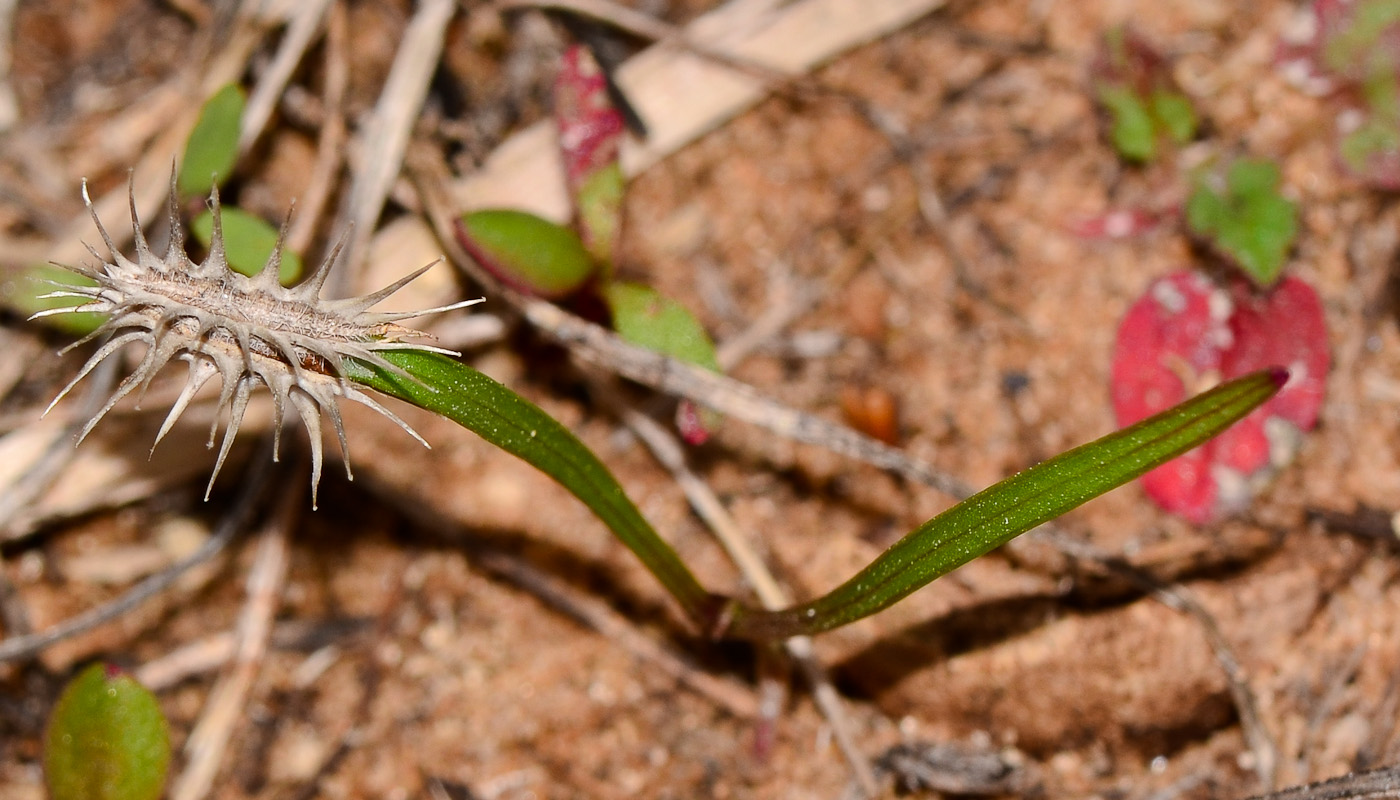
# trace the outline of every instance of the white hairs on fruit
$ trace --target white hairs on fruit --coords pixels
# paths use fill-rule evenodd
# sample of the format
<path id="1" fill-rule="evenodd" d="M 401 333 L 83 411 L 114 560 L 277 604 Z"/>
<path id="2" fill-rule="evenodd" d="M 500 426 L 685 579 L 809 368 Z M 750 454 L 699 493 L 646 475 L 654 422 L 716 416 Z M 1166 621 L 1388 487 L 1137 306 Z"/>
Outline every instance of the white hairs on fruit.
<path id="1" fill-rule="evenodd" d="M 283 287 L 278 280 L 286 221 L 263 271 L 251 279 L 230 269 L 226 257 L 217 187 L 210 196 L 214 229 L 208 255 L 201 263 L 192 262 L 185 250 L 172 174 L 170 213 L 171 243 L 163 258 L 155 256 L 146 242 L 132 196 L 131 211 L 135 245 L 134 260 L 121 254 L 95 212 L 84 182 L 83 199 L 112 258 L 105 258 L 89 245 L 97 266 L 62 266 L 96 282 L 94 286 L 61 285 L 44 298 L 78 298 L 82 304 L 38 312 L 34 318 L 63 313 L 95 312 L 109 316 L 100 327 L 63 351 L 105 335 L 105 341 L 49 406 L 50 410 L 100 363 L 133 342 L 148 347 L 143 360 L 80 431 L 79 443 L 116 404 L 134 390 L 146 391 L 156 373 L 175 358 L 189 363 L 188 379 L 155 438 L 158 445 L 206 382 L 217 373 L 223 380 L 208 445 L 214 447 L 221 415 L 227 409 L 228 421 L 206 493 L 207 497 L 234 441 L 253 390 L 262 384 L 271 391 L 274 411 L 274 457 L 276 461 L 284 413 L 290 404 L 311 434 L 313 508 L 322 467 L 321 413 L 331 418 L 344 457 L 347 477 L 351 477 L 346 437 L 336 398 L 352 399 L 382 414 L 427 447 L 427 442 L 410 426 L 347 379 L 345 361 L 352 358 L 411 380 L 417 380 L 378 354 L 386 350 L 415 349 L 458 355 L 410 340 L 427 335 L 394 323 L 402 319 L 457 309 L 480 302 L 480 298 L 420 311 L 377 313 L 368 310 L 424 273 L 432 264 L 368 296 L 326 301 L 319 295 L 344 243 L 343 237 L 312 275 L 295 287 Z"/>

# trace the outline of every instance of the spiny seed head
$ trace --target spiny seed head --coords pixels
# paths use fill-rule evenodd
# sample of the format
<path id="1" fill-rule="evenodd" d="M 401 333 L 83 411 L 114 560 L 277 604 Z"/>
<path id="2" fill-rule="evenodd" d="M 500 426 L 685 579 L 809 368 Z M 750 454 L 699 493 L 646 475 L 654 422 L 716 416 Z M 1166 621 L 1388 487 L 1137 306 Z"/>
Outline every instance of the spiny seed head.
<path id="1" fill-rule="evenodd" d="M 344 361 L 353 358 L 412 380 L 407 373 L 378 354 L 386 350 L 417 349 L 457 355 L 453 352 L 411 341 L 427 335 L 396 324 L 398 320 L 470 306 L 480 298 L 421 311 L 378 313 L 367 310 L 422 275 L 432 264 L 370 295 L 340 300 L 323 300 L 319 295 L 344 243 L 343 237 L 312 275 L 295 287 L 282 287 L 278 278 L 286 221 L 264 269 L 252 279 L 231 270 L 227 264 L 217 187 L 211 194 L 213 234 L 207 258 L 196 264 L 185 252 L 173 175 L 170 206 L 171 243 L 163 258 L 154 255 L 144 237 L 132 193 L 131 210 L 136 255 L 131 260 L 120 253 L 97 215 L 84 184 L 82 197 L 111 256 L 109 261 L 90 246 L 96 267 L 61 265 L 96 282 L 95 286 L 61 285 L 45 298 L 78 298 L 82 304 L 38 312 L 33 318 L 62 313 L 97 312 L 109 317 L 98 329 L 65 350 L 104 335 L 108 338 L 49 406 L 50 410 L 99 364 L 132 342 L 145 343 L 146 356 L 81 430 L 79 443 L 122 398 L 139 388 L 143 394 L 157 372 L 175 358 L 189 363 L 188 379 L 155 438 L 158 445 L 206 382 L 217 373 L 223 381 L 208 446 L 213 447 L 224 408 L 230 413 L 206 494 L 206 499 L 235 439 L 252 392 L 259 384 L 270 388 L 274 409 L 274 461 L 285 411 L 290 404 L 307 427 L 311 443 L 313 508 L 322 465 L 321 413 L 331 418 L 345 461 L 347 477 L 351 477 L 346 438 L 337 398 L 348 398 L 376 410 L 427 447 L 428 443 L 400 418 L 348 381 Z"/>

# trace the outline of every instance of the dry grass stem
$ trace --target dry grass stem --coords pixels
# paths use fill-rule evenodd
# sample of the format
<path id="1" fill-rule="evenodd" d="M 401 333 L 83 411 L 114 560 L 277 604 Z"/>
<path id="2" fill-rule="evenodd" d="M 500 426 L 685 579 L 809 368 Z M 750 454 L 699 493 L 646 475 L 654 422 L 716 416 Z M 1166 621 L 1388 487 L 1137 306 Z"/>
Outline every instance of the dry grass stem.
<path id="1" fill-rule="evenodd" d="M 246 153 L 262 134 L 293 74 L 321 26 L 321 22 L 333 0 L 304 0 L 297 9 L 283 36 L 277 52 L 248 98 L 240 123 L 238 150 L 240 155 Z"/>
<path id="2" fill-rule="evenodd" d="M 171 789 L 172 800 L 198 800 L 208 795 L 219 769 L 226 746 L 245 709 L 246 701 L 265 654 L 288 570 L 290 533 L 295 526 L 305 501 L 304 492 L 297 481 L 287 483 L 276 509 L 259 536 L 257 554 L 247 580 L 247 600 L 237 622 L 235 654 L 230 669 L 217 683 L 206 700 L 203 712 L 185 744 L 186 765 Z"/>
<path id="3" fill-rule="evenodd" d="M 711 530 L 754 590 L 763 606 L 771 610 L 791 605 L 791 597 L 779 584 L 749 541 L 747 536 L 706 482 L 689 468 L 680 441 L 649 416 L 616 401 L 617 393 L 603 386 L 598 394 L 611 404 L 627 426 L 640 438 L 657 460 L 671 473 L 697 514 Z M 879 791 L 872 767 L 856 740 L 851 720 L 843 702 L 814 652 L 810 637 L 798 636 L 785 640 L 784 647 L 802 671 L 812 690 L 815 702 L 830 725 L 839 748 L 851 768 L 854 779 L 864 796 L 873 798 Z"/>
<path id="4" fill-rule="evenodd" d="M 457 8 L 455 0 L 422 0 L 405 30 L 392 65 L 369 123 L 362 133 L 362 148 L 339 228 L 352 224 L 354 231 L 345 263 L 332 279 L 331 296 L 343 295 L 366 255 L 367 247 L 392 186 L 399 176 L 412 130 L 419 117 L 432 77 L 438 66 L 448 22 Z"/>
<path id="5" fill-rule="evenodd" d="M 307 186 L 298 204 L 298 212 L 288 232 L 287 247 L 294 252 L 306 252 L 320 226 L 322 214 L 337 183 L 337 177 L 344 163 L 344 151 L 348 133 L 343 108 L 349 79 L 348 24 L 344 4 L 336 3 L 330 6 L 326 21 L 325 75 L 322 102 L 323 118 L 320 125 L 315 159 Z"/>
<path id="6" fill-rule="evenodd" d="M 254 461 L 240 493 L 211 536 L 193 553 L 162 571 L 143 580 L 114 600 L 86 611 L 46 630 L 22 636 L 13 636 L 0 641 L 0 663 L 32 656 L 55 643 L 80 634 L 106 623 L 137 607 L 146 600 L 166 590 L 191 569 L 216 557 L 247 524 L 273 468 L 270 459 L 270 439 L 266 453 Z"/>

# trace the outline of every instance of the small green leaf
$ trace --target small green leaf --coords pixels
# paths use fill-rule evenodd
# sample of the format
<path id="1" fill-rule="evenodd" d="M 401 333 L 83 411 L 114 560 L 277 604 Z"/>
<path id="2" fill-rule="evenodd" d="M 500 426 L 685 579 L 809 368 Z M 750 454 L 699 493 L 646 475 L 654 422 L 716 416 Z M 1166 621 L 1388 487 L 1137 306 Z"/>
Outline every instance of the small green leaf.
<path id="1" fill-rule="evenodd" d="M 513 287 L 544 297 L 562 297 L 579 289 L 593 277 L 597 266 L 579 238 L 573 231 L 526 212 L 502 209 L 477 211 L 462 216 L 457 231 L 459 241 L 483 267 Z"/>
<path id="2" fill-rule="evenodd" d="M 260 273 L 272 255 L 278 243 L 279 230 L 262 218 L 237 208 L 223 207 L 221 213 L 226 255 L 230 267 L 240 273 L 251 277 Z M 300 257 L 294 252 L 282 251 L 279 269 L 279 282 L 286 287 L 292 285 L 301 277 L 303 265 Z M 190 227 L 195 237 L 208 249 L 212 244 L 213 224 L 212 211 L 205 211 L 193 220 Z"/>
<path id="3" fill-rule="evenodd" d="M 1196 135 L 1198 120 L 1190 101 L 1183 95 L 1176 92 L 1165 90 L 1155 90 L 1150 97 L 1151 113 L 1162 129 L 1178 144 L 1186 144 Z"/>
<path id="4" fill-rule="evenodd" d="M 1262 160 L 1241 159 L 1231 164 L 1226 178 L 1229 195 L 1232 199 L 1249 200 L 1274 193 L 1280 182 L 1280 173 L 1278 167 L 1271 162 Z"/>
<path id="5" fill-rule="evenodd" d="M 128 675 L 104 664 L 94 664 L 83 671 L 65 688 L 52 713 L 45 736 L 44 751 L 45 775 L 51 800 L 156 800 L 162 793 L 171 754 L 167 726 L 155 697 Z"/>
<path id="6" fill-rule="evenodd" d="M 1400 81 L 1392 68 L 1369 76 L 1362 85 L 1362 91 L 1371 119 L 1381 120 L 1393 127 L 1400 123 Z"/>
<path id="7" fill-rule="evenodd" d="M 178 177 L 178 190 L 181 195 L 188 198 L 207 195 L 215 185 L 222 185 L 231 174 L 237 159 L 237 149 L 241 120 L 246 99 L 243 89 L 235 83 L 223 87 L 206 102 L 187 142 Z"/>
<path id="8" fill-rule="evenodd" d="M 584 242 L 593 258 L 610 273 L 620 226 L 625 182 L 621 167 L 615 162 L 594 172 L 579 186 L 575 200 L 578 207 L 579 224 Z"/>
<path id="9" fill-rule="evenodd" d="M 1298 231 L 1297 207 L 1278 193 L 1280 175 L 1277 166 L 1268 161 L 1240 160 L 1231 165 L 1227 173 L 1223 193 L 1212 188 L 1208 178 L 1199 180 L 1187 204 L 1187 223 L 1192 232 L 1211 241 L 1216 248 L 1236 262 L 1258 286 L 1267 287 L 1277 280 Z"/>
<path id="10" fill-rule="evenodd" d="M 613 282 L 605 288 L 603 294 L 612 312 L 614 328 L 622 338 L 632 343 L 719 372 L 714 344 L 698 320 L 683 306 L 645 285 L 627 282 Z"/>
<path id="11" fill-rule="evenodd" d="M 37 264 L 21 274 L 0 284 L 0 300 L 6 307 L 26 316 L 48 309 L 81 305 L 87 300 L 77 297 L 46 297 L 45 295 L 62 292 L 64 286 L 94 286 L 95 282 L 83 276 L 52 264 Z M 58 314 L 42 318 L 42 323 L 71 334 L 85 335 L 93 331 L 107 319 L 104 314 L 86 313 Z"/>
<path id="12" fill-rule="evenodd" d="M 1151 161 L 1156 155 L 1156 132 L 1152 117 L 1146 104 L 1128 87 L 1106 87 L 1100 91 L 1100 101 L 1109 112 L 1112 119 L 1110 134 L 1113 145 L 1121 157 L 1133 161 L 1144 162 Z"/>

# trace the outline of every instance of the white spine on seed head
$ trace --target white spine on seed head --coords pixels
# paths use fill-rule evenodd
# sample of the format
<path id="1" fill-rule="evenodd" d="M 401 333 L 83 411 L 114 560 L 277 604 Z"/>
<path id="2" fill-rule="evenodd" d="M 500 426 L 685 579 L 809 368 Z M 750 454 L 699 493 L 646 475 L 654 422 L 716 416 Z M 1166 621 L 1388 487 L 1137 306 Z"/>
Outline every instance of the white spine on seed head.
<path id="1" fill-rule="evenodd" d="M 132 196 L 131 213 L 135 245 L 134 260 L 121 255 L 96 213 L 84 182 L 83 199 L 110 254 L 110 261 L 89 245 L 98 266 L 63 266 L 96 282 L 95 286 L 61 285 L 43 298 L 78 298 L 80 305 L 40 311 L 33 318 L 63 313 L 95 312 L 109 316 L 99 328 L 63 351 L 105 335 L 105 341 L 49 406 L 50 410 L 100 363 L 131 343 L 140 342 L 148 346 L 143 360 L 80 431 L 79 443 L 120 400 L 138 388 L 143 392 L 158 371 L 175 358 L 189 363 L 188 379 L 155 438 L 158 445 L 206 382 L 217 373 L 223 380 L 208 444 L 212 449 L 223 409 L 230 413 L 205 499 L 225 461 L 253 391 L 260 383 L 271 391 L 274 411 L 274 461 L 285 411 L 290 403 L 308 429 L 311 444 L 313 508 L 323 460 L 321 413 L 330 416 L 351 478 L 346 437 L 336 398 L 348 398 L 376 410 L 427 447 L 427 442 L 399 417 L 359 389 L 345 377 L 345 360 L 354 358 L 409 380 L 417 380 L 378 354 L 387 350 L 416 349 L 458 355 L 450 351 L 410 341 L 427 335 L 394 323 L 400 320 L 474 305 L 480 298 L 420 311 L 377 313 L 368 310 L 424 273 L 431 264 L 370 295 L 326 301 L 319 295 L 345 241 L 343 237 L 319 266 L 304 282 L 290 288 L 279 284 L 281 254 L 290 213 L 264 269 L 251 279 L 228 268 L 217 187 L 211 194 L 213 233 L 208 255 L 201 263 L 192 262 L 185 250 L 172 174 L 170 213 L 171 243 L 163 258 L 155 256 L 145 239 Z"/>

